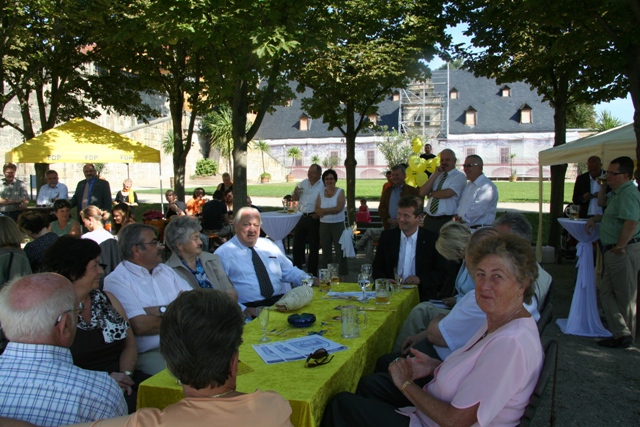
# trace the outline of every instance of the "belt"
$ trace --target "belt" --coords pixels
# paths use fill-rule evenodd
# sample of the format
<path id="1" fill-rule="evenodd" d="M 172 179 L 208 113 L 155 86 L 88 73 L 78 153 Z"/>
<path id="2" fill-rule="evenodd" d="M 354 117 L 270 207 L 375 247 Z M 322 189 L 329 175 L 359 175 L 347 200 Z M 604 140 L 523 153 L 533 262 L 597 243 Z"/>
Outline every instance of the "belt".
<path id="1" fill-rule="evenodd" d="M 435 216 L 429 215 L 427 214 L 428 217 L 435 220 L 446 219 L 450 219 L 454 216 L 452 215 L 445 215 Z"/>
<path id="2" fill-rule="evenodd" d="M 314 215 L 315 213 L 316 212 L 313 212 L 309 213 L 303 213 L 302 216 L 305 217 L 310 217 Z"/>
<path id="3" fill-rule="evenodd" d="M 475 225 L 468 227 L 471 229 L 478 229 L 484 227 L 488 227 L 492 225 L 484 225 L 478 224 L 480 225 Z"/>
<path id="4" fill-rule="evenodd" d="M 270 306 L 273 306 L 283 295 L 284 294 L 280 294 L 278 295 L 274 295 L 271 297 L 263 300 L 250 302 L 246 302 L 242 303 L 244 306 L 249 307 Z"/>
<path id="5" fill-rule="evenodd" d="M 627 244 L 627 245 L 634 244 L 640 242 L 640 238 L 634 238 L 630 240 L 629 240 Z M 605 245 L 605 250 L 610 250 L 616 247 L 618 245 L 616 244 Z"/>

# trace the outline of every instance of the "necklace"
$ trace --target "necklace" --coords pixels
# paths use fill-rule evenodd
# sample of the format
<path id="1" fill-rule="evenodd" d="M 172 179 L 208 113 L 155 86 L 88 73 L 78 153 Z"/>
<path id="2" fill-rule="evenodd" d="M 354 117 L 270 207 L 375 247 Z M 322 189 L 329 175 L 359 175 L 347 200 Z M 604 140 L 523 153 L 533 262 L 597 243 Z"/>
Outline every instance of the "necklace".
<path id="1" fill-rule="evenodd" d="M 518 309 L 505 321 L 498 326 L 498 327 L 494 329 L 494 331 L 506 324 L 511 320 L 513 319 L 515 315 L 517 315 L 520 311 L 524 309 L 524 306 L 523 306 Z M 488 330 L 484 333 L 480 339 L 481 340 L 487 336 L 489 332 L 489 329 L 486 329 Z"/>
<path id="2" fill-rule="evenodd" d="M 219 398 L 227 395 L 231 393 L 235 392 L 235 390 L 228 390 L 228 391 L 221 393 L 210 396 L 208 397 L 213 398 Z"/>

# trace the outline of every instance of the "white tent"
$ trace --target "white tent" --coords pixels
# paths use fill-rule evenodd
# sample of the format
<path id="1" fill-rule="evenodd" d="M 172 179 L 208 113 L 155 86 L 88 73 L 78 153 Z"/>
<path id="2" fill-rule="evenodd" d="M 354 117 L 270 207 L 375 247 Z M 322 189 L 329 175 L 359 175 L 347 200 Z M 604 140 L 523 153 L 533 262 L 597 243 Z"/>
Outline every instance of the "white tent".
<path id="1" fill-rule="evenodd" d="M 544 150 L 539 152 L 539 174 L 541 178 L 543 166 L 557 165 L 559 164 L 585 162 L 590 156 L 599 156 L 605 165 L 612 160 L 621 156 L 628 156 L 635 160 L 636 138 L 632 122 L 612 129 L 579 139 L 563 145 Z M 537 251 L 538 259 L 541 260 L 542 224 L 542 210 L 543 190 L 542 181 L 540 178 L 539 183 L 539 224 L 537 244 Z"/>

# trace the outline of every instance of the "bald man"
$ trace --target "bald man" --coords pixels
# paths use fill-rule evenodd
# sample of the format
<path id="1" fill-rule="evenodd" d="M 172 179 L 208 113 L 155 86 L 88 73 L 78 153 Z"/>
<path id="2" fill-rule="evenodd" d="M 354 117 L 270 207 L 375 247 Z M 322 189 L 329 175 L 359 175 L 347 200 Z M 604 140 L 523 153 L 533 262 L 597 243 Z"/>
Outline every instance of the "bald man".
<path id="1" fill-rule="evenodd" d="M 572 200 L 574 204 L 579 205 L 579 218 L 590 218 L 596 215 L 601 215 L 603 212 L 603 208 L 598 206 L 598 194 L 601 186 L 596 179 L 604 174 L 600 157 L 592 156 L 587 160 L 587 167 L 588 171 L 580 175 L 576 178 Z"/>
<path id="2" fill-rule="evenodd" d="M 56 426 L 86 422 L 126 415 L 127 407 L 122 391 L 118 385 L 106 372 L 88 371 L 74 366 L 69 348 L 73 342 L 76 332 L 78 314 L 84 307 L 79 303 L 72 283 L 62 276 L 54 273 L 43 273 L 22 277 L 7 284 L 0 293 L 0 322 L 6 336 L 10 341 L 0 359 L 0 416 L 31 422 L 37 425 Z"/>

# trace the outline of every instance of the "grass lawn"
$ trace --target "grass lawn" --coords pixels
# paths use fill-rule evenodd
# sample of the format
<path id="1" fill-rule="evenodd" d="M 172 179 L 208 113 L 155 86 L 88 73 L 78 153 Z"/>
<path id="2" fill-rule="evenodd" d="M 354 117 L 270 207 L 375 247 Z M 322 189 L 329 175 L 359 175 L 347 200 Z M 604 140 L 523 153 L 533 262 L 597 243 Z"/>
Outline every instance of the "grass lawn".
<path id="1" fill-rule="evenodd" d="M 499 192 L 499 200 L 502 202 L 513 202 L 517 203 L 534 202 L 538 202 L 538 181 L 515 182 L 497 181 L 495 183 Z M 248 194 L 253 197 L 275 197 L 280 198 L 287 194 L 291 193 L 295 187 L 295 183 L 270 183 L 268 184 L 254 184 L 248 186 Z M 358 180 L 356 183 L 356 199 L 365 197 L 369 200 L 379 200 L 380 196 L 380 191 L 385 180 Z M 567 181 L 565 184 L 565 203 L 570 203 L 573 190 L 574 183 Z M 543 198 L 545 203 L 549 203 L 550 191 L 550 182 L 543 182 Z M 216 187 L 204 187 L 207 194 L 212 194 Z M 158 194 L 160 190 L 145 190 L 140 193 L 153 193 Z M 189 197 L 195 187 L 188 187 L 185 192 Z M 338 186 L 343 188 L 344 182 L 340 181 Z"/>

